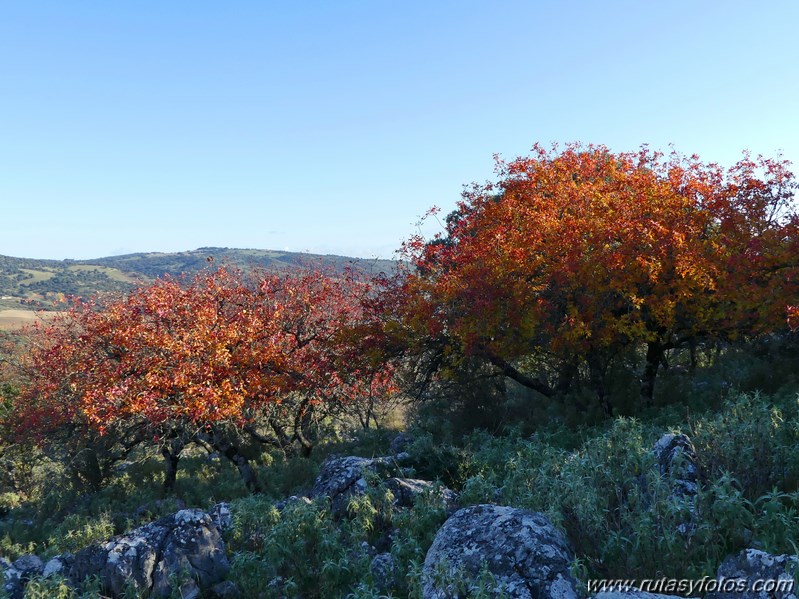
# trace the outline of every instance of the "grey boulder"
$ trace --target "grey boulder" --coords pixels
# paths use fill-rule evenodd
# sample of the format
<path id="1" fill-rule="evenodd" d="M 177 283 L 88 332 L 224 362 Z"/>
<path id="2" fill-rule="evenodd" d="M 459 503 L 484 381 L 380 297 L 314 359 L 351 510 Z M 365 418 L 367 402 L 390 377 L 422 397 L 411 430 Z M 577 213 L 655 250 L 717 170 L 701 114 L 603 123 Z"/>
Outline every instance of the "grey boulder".
<path id="1" fill-rule="evenodd" d="M 37 555 L 29 554 L 20 557 L 12 563 L 4 558 L 0 558 L 0 570 L 2 570 L 3 584 L 3 589 L 7 597 L 11 599 L 20 599 L 23 595 L 25 586 L 31 578 L 41 575 L 44 569 L 44 565 L 41 559 Z"/>
<path id="2" fill-rule="evenodd" d="M 676 434 L 671 433 L 663 435 L 655 444 L 653 450 L 661 476 L 669 478 L 673 485 L 673 494 L 685 497 L 692 497 L 697 494 L 700 477 L 699 461 L 693 444 L 689 437 L 684 434 Z"/>
<path id="3" fill-rule="evenodd" d="M 102 543 L 95 544 L 85 548 L 75 554 L 69 577 L 78 583 L 88 576 L 97 576 L 102 580 L 106 592 L 113 597 L 118 597 L 131 590 L 141 594 L 150 593 L 150 597 L 168 597 L 172 591 L 170 578 L 186 576 L 183 587 L 191 594 L 199 596 L 199 588 L 207 588 L 221 581 L 228 572 L 230 567 L 219 530 L 207 513 L 197 509 L 185 509 Z"/>
<path id="4" fill-rule="evenodd" d="M 427 599 L 451 599 L 468 596 L 478 583 L 481 573 L 487 570 L 491 577 L 490 594 L 515 599 L 577 599 L 576 582 L 569 572 L 573 554 L 564 535 L 542 514 L 503 506 L 485 504 L 468 507 L 458 511 L 447 520 L 438 532 L 426 556 L 423 568 L 423 596 Z"/>
<path id="5" fill-rule="evenodd" d="M 324 463 L 320 472 L 315 481 L 310 494 L 311 500 L 326 497 L 330 499 L 332 515 L 339 517 L 347 514 L 347 505 L 351 498 L 363 495 L 367 487 L 367 476 L 371 473 L 376 475 L 390 466 L 390 461 L 386 458 L 367 458 L 352 456 L 329 459 Z"/>
<path id="6" fill-rule="evenodd" d="M 799 557 L 790 555 L 773 555 L 757 549 L 747 549 L 726 559 L 718 569 L 716 579 L 720 587 L 706 594 L 705 599 L 797 599 L 797 591 L 794 575 L 799 573 Z"/>
<path id="7" fill-rule="evenodd" d="M 447 488 L 425 480 L 402 478 L 388 478 L 384 483 L 385 487 L 390 490 L 394 498 L 394 506 L 408 508 L 412 507 L 418 498 L 427 495 L 441 502 L 442 507 L 450 514 L 457 510 L 459 506 L 459 497 L 457 493 Z"/>

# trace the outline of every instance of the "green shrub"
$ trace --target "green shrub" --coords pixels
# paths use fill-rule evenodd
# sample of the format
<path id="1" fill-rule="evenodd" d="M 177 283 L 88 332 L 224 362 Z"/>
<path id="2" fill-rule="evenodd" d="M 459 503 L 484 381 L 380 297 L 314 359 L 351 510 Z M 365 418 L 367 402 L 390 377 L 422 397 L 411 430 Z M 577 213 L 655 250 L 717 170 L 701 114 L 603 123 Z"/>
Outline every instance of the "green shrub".
<path id="1" fill-rule="evenodd" d="M 717 479 L 728 472 L 739 484 L 745 497 L 752 501 L 776 487 L 787 491 L 796 489 L 799 485 L 799 401 L 794 393 L 785 393 L 769 398 L 758 393 L 733 395 L 718 413 L 697 420 L 692 423 L 690 433 L 710 480 Z"/>
<path id="2" fill-rule="evenodd" d="M 47 542 L 48 553 L 55 554 L 66 552 L 75 552 L 93 543 L 103 541 L 115 535 L 117 531 L 110 515 L 106 512 L 96 517 L 82 516 L 78 514 L 71 514 L 52 530 Z"/>

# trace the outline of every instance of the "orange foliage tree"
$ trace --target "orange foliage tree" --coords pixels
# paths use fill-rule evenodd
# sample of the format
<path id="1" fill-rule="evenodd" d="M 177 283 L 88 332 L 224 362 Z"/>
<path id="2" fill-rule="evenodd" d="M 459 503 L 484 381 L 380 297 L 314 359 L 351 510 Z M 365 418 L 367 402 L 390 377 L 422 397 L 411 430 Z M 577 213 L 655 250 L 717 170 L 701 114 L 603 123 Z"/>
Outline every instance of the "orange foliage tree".
<path id="1" fill-rule="evenodd" d="M 167 463 L 166 486 L 173 486 L 179 458 L 186 445 L 194 442 L 222 453 L 236 465 L 250 489 L 259 488 L 254 471 L 235 439 L 244 433 L 248 439 L 283 447 L 298 443 L 307 454 L 314 444 L 309 434 L 315 414 L 328 409 L 341 409 L 364 398 L 387 397 L 395 391 L 390 365 L 368 361 L 358 345 L 366 340 L 347 333 L 365 319 L 364 300 L 372 292 L 368 281 L 350 274 L 333 276 L 312 270 L 279 274 L 271 273 L 249 276 L 223 268 L 198 275 L 187 284 L 166 277 L 121 299 L 99 307 L 94 301 L 77 301 L 68 311 L 28 330 L 25 352 L 17 362 L 23 384 L 11 414 L 17 433 L 43 441 L 54 432 L 66 428 L 124 441 L 128 449 L 144 441 L 158 444 Z"/>
<path id="2" fill-rule="evenodd" d="M 532 155 L 508 162 L 498 161 L 499 183 L 471 186 L 456 210 L 446 218 L 446 231 L 431 241 L 415 236 L 404 247 L 415 270 L 402 281 L 403 301 L 399 304 L 404 326 L 444 345 L 447 352 L 479 357 L 505 375 L 546 396 L 564 388 L 580 369 L 585 371 L 607 414 L 612 408 L 605 388 L 609 363 L 623 351 L 639 351 L 645 366 L 640 374 L 642 399 L 647 403 L 652 400 L 657 372 L 666 352 L 704 339 L 733 338 L 784 329 L 787 305 L 797 302 L 798 217 L 792 200 L 796 185 L 786 162 L 746 156 L 728 171 L 695 157 L 667 156 L 643 148 L 633 153 L 614 153 L 602 146 L 574 144 L 562 150 L 534 146 Z M 532 356 L 543 357 L 561 375 L 524 371 Z"/>

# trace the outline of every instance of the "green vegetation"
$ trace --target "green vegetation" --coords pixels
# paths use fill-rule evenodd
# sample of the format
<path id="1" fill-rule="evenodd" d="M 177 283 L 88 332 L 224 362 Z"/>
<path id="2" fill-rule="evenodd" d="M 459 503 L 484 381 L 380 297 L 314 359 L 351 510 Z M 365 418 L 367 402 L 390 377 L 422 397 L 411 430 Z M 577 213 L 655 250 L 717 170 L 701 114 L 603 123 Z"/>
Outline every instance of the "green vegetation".
<path id="1" fill-rule="evenodd" d="M 411 432 L 403 457 L 392 460 L 403 476 L 436 481 L 459 493 L 462 506 L 491 503 L 543 512 L 567 537 L 577 556 L 571 567 L 576 579 L 711 578 L 725 558 L 745 548 L 795 554 L 799 545 L 799 215 L 794 196 L 798 186 L 784 161 L 746 157 L 727 171 L 694 158 L 654 153 L 613 154 L 605 147 L 570 145 L 562 152 L 535 147 L 532 157 L 499 164 L 500 183 L 468 188 L 457 210 L 446 218 L 446 234 L 429 241 L 415 236 L 404 247 L 411 264 L 385 264 L 275 252 L 210 248 L 176 254 L 135 254 L 77 264 L 4 259 L 6 286 L 14 297 L 42 301 L 64 289 L 115 292 L 137 280 L 149 283 L 121 298 L 81 301 L 43 326 L 10 337 L 2 358 L 0 476 L 0 554 L 12 558 L 34 551 L 44 557 L 75 550 L 187 506 L 206 508 L 229 500 L 234 523 L 225 534 L 232 565 L 230 577 L 246 597 L 421 597 L 424 558 L 447 514 L 437 493 L 418 496 L 410 509 L 396 507 L 390 486 L 370 471 L 344 511 L 338 498 L 286 499 L 307 494 L 326 455 L 385 456 L 398 429 Z M 470 597 L 491 596 L 492 574 L 487 567 L 470 583 L 444 568 L 437 572 Z M 35 580 L 28 596 L 71 596 L 60 580 Z M 665 463 L 652 448 L 668 432 L 688 435 L 664 440 L 683 444 Z M 203 270 L 193 278 L 151 278 Z M 97 596 L 97 581 L 89 581 L 83 596 Z M 184 573 L 173 573 L 175 597 Z"/>
<path id="2" fill-rule="evenodd" d="M 85 261 L 91 265 L 99 265 L 139 274 L 151 279 L 167 274 L 175 276 L 198 271 L 207 267 L 210 256 L 216 264 L 247 270 L 256 269 L 266 269 L 283 270 L 312 265 L 319 265 L 340 271 L 347 267 L 352 267 L 374 273 L 393 271 L 394 261 L 360 259 L 331 255 L 321 255 L 253 249 L 237 249 L 213 247 L 205 247 L 192 251 L 173 253 L 139 253 Z"/>
<path id="3" fill-rule="evenodd" d="M 660 406 L 633 418 L 623 416 L 597 423 L 568 421 L 565 411 L 548 406 L 550 418 L 532 423 L 527 419 L 493 434 L 481 429 L 468 432 L 440 426 L 441 419 L 458 418 L 453 406 L 419 405 L 410 416 L 414 440 L 408 448 L 413 476 L 439 480 L 461 493 L 462 505 L 491 502 L 543 512 L 565 531 L 578 556 L 574 571 L 580 579 L 599 577 L 712 576 L 724 557 L 749 546 L 775 553 L 794 553 L 799 545 L 799 389 L 795 376 L 796 339 L 785 337 L 770 340 L 768 358 L 761 343 L 724 351 L 692 374 L 672 373 L 661 389 Z M 151 450 L 139 449 L 119 466 L 103 488 L 90 494 L 56 458 L 10 444 L 3 449 L 3 484 L 0 552 L 10 559 L 31 551 L 46 556 L 76 549 L 188 506 L 207 508 L 220 501 L 230 501 L 235 523 L 226 536 L 232 566 L 231 577 L 248 597 L 375 597 L 380 594 L 369 563 L 375 552 L 391 552 L 398 572 L 390 597 L 421 597 L 420 569 L 436 531 L 447 517 L 440 505 L 425 496 L 409 511 L 392 507 L 390 494 L 374 480 L 365 496 L 351 500 L 352 519 L 334 520 L 325 501 L 291 502 L 280 512 L 274 505 L 290 495 L 307 493 L 322 461 L 329 455 L 384 455 L 396 430 L 382 427 L 327 440 L 310 459 L 270 450 L 253 458 L 265 487 L 261 494 L 250 495 L 231 463 L 195 448 L 185 457 L 172 494 L 164 495 L 161 457 Z M 684 432 L 693 439 L 703 471 L 695 507 L 670 493 L 670 482 L 659 477 L 651 449 L 656 440 L 666 431 Z M 27 596 L 68 596 L 56 580 L 36 582 Z M 734 386 L 725 382 L 730 372 L 737 372 Z M 14 393 L 12 384 L 2 390 L 6 398 Z M 506 411 L 519 408 L 511 396 Z M 690 521 L 688 532 L 680 532 L 679 524 Z"/>
<path id="4" fill-rule="evenodd" d="M 251 249 L 241 249 L 206 247 L 191 251 L 174 253 L 140 253 L 81 261 L 67 260 L 41 260 L 0 256 L 0 310 L 24 307 L 28 309 L 52 309 L 54 303 L 68 296 L 88 297 L 94 295 L 124 292 L 165 275 L 179 276 L 194 273 L 209 267 L 209 258 L 216 264 L 242 269 L 292 270 L 311 265 L 317 265 L 339 272 L 348 267 L 374 274 L 393 271 L 395 264 L 392 260 L 372 260 L 333 256 Z"/>

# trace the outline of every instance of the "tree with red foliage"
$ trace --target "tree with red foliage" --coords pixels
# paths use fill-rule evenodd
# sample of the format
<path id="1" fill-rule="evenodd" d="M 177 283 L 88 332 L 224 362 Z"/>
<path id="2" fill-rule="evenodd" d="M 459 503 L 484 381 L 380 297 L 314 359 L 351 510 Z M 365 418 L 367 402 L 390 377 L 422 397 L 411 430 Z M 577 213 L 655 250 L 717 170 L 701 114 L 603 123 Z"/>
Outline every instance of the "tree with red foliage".
<path id="1" fill-rule="evenodd" d="M 518 383 L 549 396 L 558 390 L 544 375 L 524 371 L 519 364 L 532 356 L 543 356 L 561 372 L 561 389 L 583 366 L 607 414 L 612 411 L 605 387 L 609 363 L 623 351 L 641 351 L 646 364 L 640 378 L 642 401 L 651 403 L 657 372 L 666 352 L 705 339 L 734 338 L 784 329 L 786 305 L 796 302 L 799 259 L 799 220 L 793 200 L 796 184 L 786 162 L 747 156 L 729 170 L 675 154 L 667 157 L 644 148 L 633 153 L 614 153 L 602 146 L 574 145 L 561 150 L 534 146 L 532 156 L 498 164 L 499 183 L 472 186 L 446 222 L 446 232 L 430 241 L 415 236 L 405 246 L 406 254 L 416 270 L 402 282 L 405 325 L 431 339 L 446 339 L 447 351 L 481 358 Z"/>
<path id="2" fill-rule="evenodd" d="M 391 366 L 365 363 L 354 339 L 345 333 L 364 319 L 363 300 L 371 291 L 370 282 L 350 274 L 335 277 L 315 270 L 247 276 L 224 269 L 199 274 L 187 284 L 167 277 L 103 306 L 78 300 L 67 312 L 27 330 L 28 343 L 18 363 L 23 382 L 12 412 L 17 433 L 40 440 L 65 427 L 118 439 L 125 430 L 133 445 L 148 439 L 159 446 L 167 464 L 165 487 L 173 486 L 180 455 L 187 444 L 194 442 L 216 450 L 235 463 L 250 489 L 258 490 L 256 474 L 235 439 L 243 433 L 260 442 L 285 447 L 298 442 L 306 454 L 314 445 L 309 433 L 315 414 L 335 405 L 337 410 L 366 395 L 394 393 Z"/>

